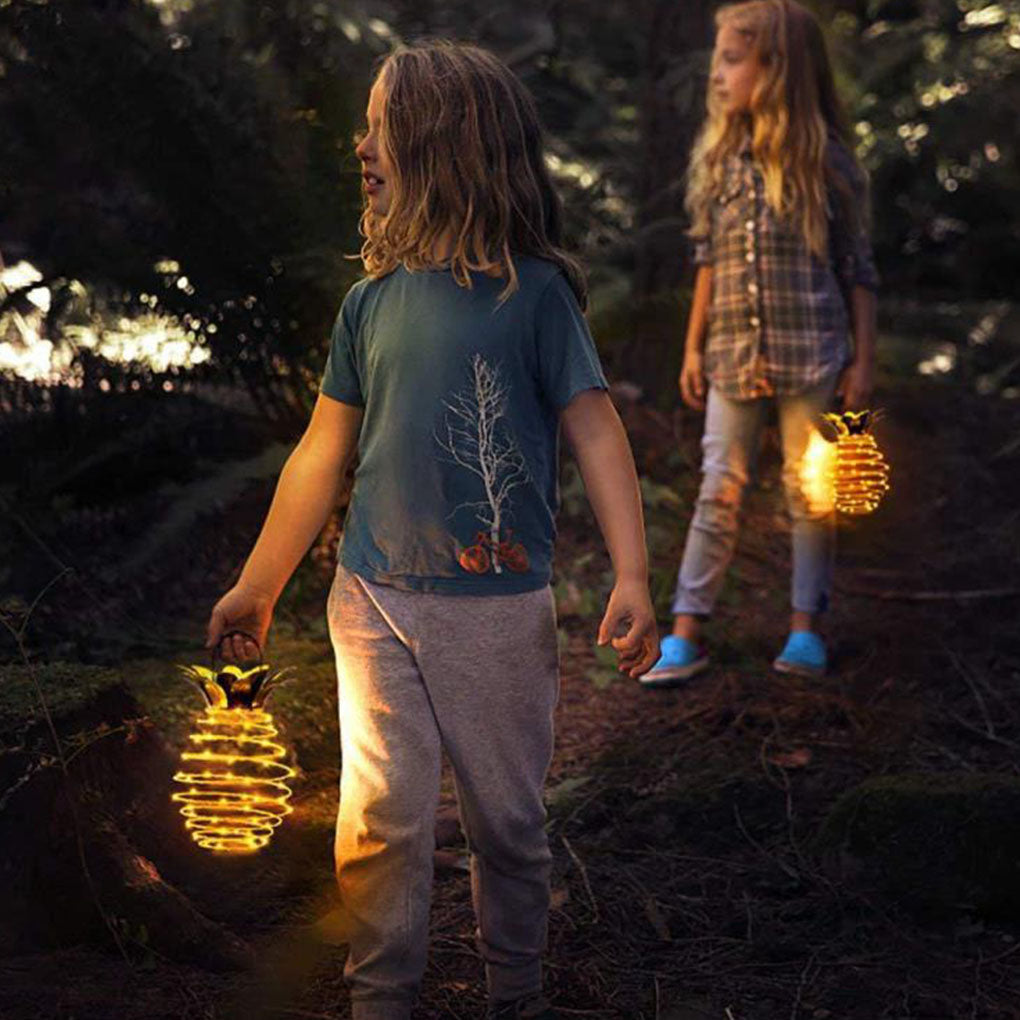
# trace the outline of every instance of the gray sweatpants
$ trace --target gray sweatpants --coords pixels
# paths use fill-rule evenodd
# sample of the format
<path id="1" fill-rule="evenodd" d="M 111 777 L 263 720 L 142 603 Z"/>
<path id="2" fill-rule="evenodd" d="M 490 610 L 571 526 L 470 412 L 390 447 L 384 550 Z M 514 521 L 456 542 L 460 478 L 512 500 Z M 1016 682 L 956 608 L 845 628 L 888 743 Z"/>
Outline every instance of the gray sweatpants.
<path id="1" fill-rule="evenodd" d="M 440 786 L 441 750 L 445 748 L 453 769 L 461 818 L 471 853 L 471 883 L 479 946 L 491 1000 L 512 999 L 541 989 L 540 957 L 545 945 L 551 858 L 544 827 L 546 817 L 542 792 L 553 746 L 553 714 L 558 694 L 558 658 L 554 604 L 550 588 L 506 596 L 456 596 L 404 591 L 367 582 L 339 565 L 326 607 L 337 664 L 342 768 L 334 857 L 349 949 L 345 973 L 351 992 L 354 1020 L 407 1020 L 425 966 L 434 844 L 434 821 Z"/>

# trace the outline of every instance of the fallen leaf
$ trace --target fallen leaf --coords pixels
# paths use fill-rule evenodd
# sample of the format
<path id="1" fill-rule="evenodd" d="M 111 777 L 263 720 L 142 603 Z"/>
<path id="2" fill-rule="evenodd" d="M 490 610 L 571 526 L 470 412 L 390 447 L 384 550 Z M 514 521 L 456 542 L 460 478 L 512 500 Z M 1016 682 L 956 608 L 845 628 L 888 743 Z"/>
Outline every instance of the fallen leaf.
<path id="1" fill-rule="evenodd" d="M 783 768 L 802 768 L 808 765 L 812 759 L 812 751 L 808 748 L 799 748 L 788 752 L 778 752 L 770 756 L 768 760 L 773 764 Z"/>
<path id="2" fill-rule="evenodd" d="M 644 901 L 644 908 L 645 914 L 656 933 L 662 941 L 671 941 L 671 934 L 667 923 L 654 899 L 650 896 L 647 896 Z"/>

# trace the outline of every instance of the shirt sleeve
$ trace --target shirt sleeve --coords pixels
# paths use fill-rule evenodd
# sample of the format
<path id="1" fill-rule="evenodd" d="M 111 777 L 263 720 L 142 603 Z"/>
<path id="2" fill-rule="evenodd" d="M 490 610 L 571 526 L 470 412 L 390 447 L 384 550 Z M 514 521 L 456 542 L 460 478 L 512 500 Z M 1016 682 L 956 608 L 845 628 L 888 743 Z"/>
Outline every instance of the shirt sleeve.
<path id="1" fill-rule="evenodd" d="M 319 391 L 331 398 L 344 403 L 360 407 L 364 406 L 362 381 L 358 368 L 355 344 L 356 326 L 352 296 L 353 288 L 345 297 L 332 330 L 330 348 Z"/>
<path id="2" fill-rule="evenodd" d="M 834 145 L 833 155 L 836 172 L 840 174 L 849 182 L 858 213 L 859 227 L 848 240 L 847 248 L 852 256 L 851 284 L 877 292 L 881 282 L 874 259 L 872 245 L 866 220 L 866 212 L 869 207 L 867 178 L 842 145 Z"/>
<path id="3" fill-rule="evenodd" d="M 563 410 L 578 393 L 588 389 L 609 389 L 587 322 L 571 288 L 562 272 L 558 272 L 545 288 L 537 303 L 535 326 L 539 383 L 544 398 L 559 411 Z"/>

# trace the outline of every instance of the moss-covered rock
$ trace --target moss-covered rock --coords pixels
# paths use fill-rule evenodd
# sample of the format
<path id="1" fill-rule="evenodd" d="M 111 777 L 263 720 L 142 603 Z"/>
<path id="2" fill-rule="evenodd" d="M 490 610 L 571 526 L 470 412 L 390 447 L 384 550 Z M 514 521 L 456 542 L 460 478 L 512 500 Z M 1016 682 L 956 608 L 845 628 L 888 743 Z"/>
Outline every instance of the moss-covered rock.
<path id="1" fill-rule="evenodd" d="M 991 918 L 1020 918 L 1020 779 L 999 775 L 965 773 L 933 775 L 893 775 L 868 780 L 844 794 L 830 810 L 814 840 L 814 850 L 843 881 L 876 888 L 917 912 L 944 916 L 963 910 Z"/>
<path id="2" fill-rule="evenodd" d="M 123 683 L 123 676 L 117 671 L 105 667 L 59 662 L 31 667 L 19 665 L 0 666 L 0 736 L 18 731 L 44 718 L 39 694 L 40 690 L 54 719 L 72 714 L 104 692 Z"/>
<path id="3" fill-rule="evenodd" d="M 195 846 L 171 798 L 181 750 L 203 700 L 170 660 L 134 660 L 109 668 L 61 662 L 4 668 L 0 675 L 0 955 L 108 939 L 115 929 L 137 949 L 215 969 L 248 965 L 249 951 L 234 931 L 266 923 L 267 902 L 282 913 L 292 908 L 292 899 L 316 895 L 333 884 L 332 844 L 337 792 L 334 772 L 339 766 L 334 663 L 317 645 L 307 642 L 282 649 L 279 659 L 298 668 L 294 683 L 283 686 L 274 705 L 283 721 L 281 743 L 302 752 L 303 761 L 325 771 L 326 784 L 295 799 L 293 813 L 261 854 L 214 858 Z M 54 732 L 62 753 L 56 754 Z"/>
<path id="4" fill-rule="evenodd" d="M 731 774 L 724 779 L 702 772 L 649 796 L 634 799 L 622 808 L 629 838 L 637 845 L 657 847 L 674 846 L 680 843 L 713 852 L 728 845 L 734 839 L 741 839 L 737 817 L 767 841 L 777 825 L 784 824 L 782 796 L 762 779 Z"/>

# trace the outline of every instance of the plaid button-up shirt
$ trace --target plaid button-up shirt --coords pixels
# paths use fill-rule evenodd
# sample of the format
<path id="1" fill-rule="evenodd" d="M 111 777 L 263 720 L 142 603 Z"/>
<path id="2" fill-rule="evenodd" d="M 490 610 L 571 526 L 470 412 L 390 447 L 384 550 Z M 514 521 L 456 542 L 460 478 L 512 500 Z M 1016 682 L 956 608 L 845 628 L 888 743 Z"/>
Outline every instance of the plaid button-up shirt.
<path id="1" fill-rule="evenodd" d="M 710 236 L 695 238 L 694 264 L 713 266 L 712 289 L 704 356 L 705 374 L 712 385 L 725 395 L 738 399 L 797 393 L 809 388 L 848 365 L 851 355 L 848 297 L 854 285 L 877 290 L 879 281 L 866 231 L 849 231 L 840 215 L 830 217 L 830 259 L 821 259 L 811 252 L 797 227 L 776 217 L 765 199 L 762 173 L 753 163 L 749 145 L 727 165 L 722 192 L 712 204 Z M 864 203 L 866 184 L 841 141 L 830 137 L 828 156 L 837 172 L 850 182 L 857 202 Z"/>

